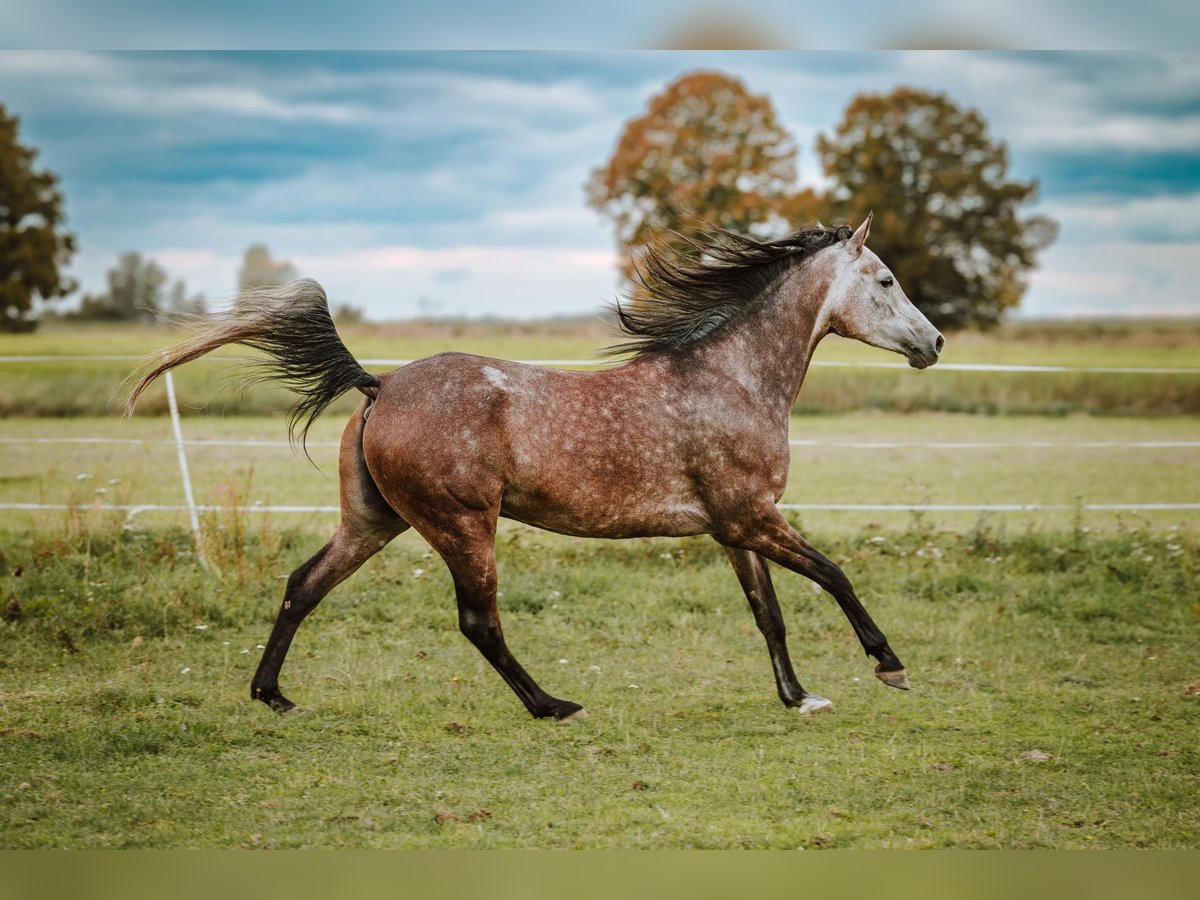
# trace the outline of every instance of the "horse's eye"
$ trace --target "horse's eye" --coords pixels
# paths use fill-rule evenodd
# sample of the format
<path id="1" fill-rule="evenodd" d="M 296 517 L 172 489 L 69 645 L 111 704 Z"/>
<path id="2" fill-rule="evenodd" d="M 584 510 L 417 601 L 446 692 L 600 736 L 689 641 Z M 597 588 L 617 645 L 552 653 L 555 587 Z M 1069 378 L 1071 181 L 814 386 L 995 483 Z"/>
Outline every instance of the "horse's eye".
<path id="1" fill-rule="evenodd" d="M 888 275 L 881 279 L 880 282 L 881 285 L 886 288 L 890 288 L 894 284 L 894 280 L 892 276 Z"/>

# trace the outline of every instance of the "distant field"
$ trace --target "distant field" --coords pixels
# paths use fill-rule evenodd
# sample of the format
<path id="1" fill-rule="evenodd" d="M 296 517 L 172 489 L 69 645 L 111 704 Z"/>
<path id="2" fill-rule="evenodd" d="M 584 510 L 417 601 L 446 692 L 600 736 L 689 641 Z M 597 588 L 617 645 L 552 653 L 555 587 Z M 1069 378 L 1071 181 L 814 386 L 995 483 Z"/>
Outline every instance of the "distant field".
<path id="1" fill-rule="evenodd" d="M 1080 411 L 1111 415 L 1172 415 L 1200 413 L 1200 376 L 986 373 L 815 368 L 801 394 L 796 408 L 803 412 L 843 412 L 861 409 L 907 412 L 921 410 L 999 414 L 1063 414 Z M 1200 328 L 1190 321 L 1169 323 L 1011 326 L 988 334 L 950 334 L 944 362 L 1137 367 L 1200 367 Z M 343 328 L 348 347 L 361 358 L 417 358 L 450 349 L 509 358 L 593 359 L 614 337 L 613 332 L 599 321 L 528 324 L 449 323 L 397 323 Z M 100 415 L 111 410 L 119 387 L 133 365 L 120 362 L 0 364 L 0 415 Z M 31 335 L 0 335 L 0 355 L 142 354 L 171 343 L 179 335 L 164 328 L 129 326 L 69 326 L 58 324 Z M 241 393 L 231 389 L 220 364 L 196 363 L 181 369 L 176 379 L 183 404 L 196 407 L 208 405 L 232 414 L 269 412 L 287 405 L 287 394 L 267 387 Z M 900 361 L 897 356 L 833 336 L 822 343 L 816 359 L 836 361 Z M 145 395 L 138 412 L 161 415 L 167 407 L 161 384 Z"/>
<path id="2" fill-rule="evenodd" d="M 951 332 L 943 358 L 945 362 L 1042 363 L 1065 365 L 1168 366 L 1200 366 L 1200 321 L 1187 319 L 1102 322 L 1055 322 L 1013 323 L 988 332 Z M 428 321 L 359 324 L 338 327 L 350 350 L 360 357 L 416 358 L 451 349 L 510 358 L 594 358 L 603 347 L 617 339 L 616 331 L 598 316 L 594 319 L 573 319 L 530 322 Z M 30 335 L 0 334 L 0 355 L 31 354 L 141 354 L 171 342 L 179 333 L 168 327 L 102 323 L 87 325 L 52 322 Z M 896 359 L 900 358 L 852 341 L 831 337 L 821 344 L 820 356 L 829 359 Z"/>
<path id="3" fill-rule="evenodd" d="M 1077 443 L 1200 441 L 1200 421 L 1194 418 L 986 417 L 923 413 L 904 416 L 860 413 L 837 416 L 794 416 L 792 438 L 815 443 L 793 448 L 793 464 L 785 501 L 803 503 L 926 504 L 1200 502 L 1200 447 L 1090 447 Z M 0 440 L 0 502 L 179 504 L 182 496 L 169 425 L 164 419 L 121 420 L 110 417 L 61 420 L 14 418 L 6 420 Z M 285 446 L 192 446 L 187 451 L 199 502 L 215 504 L 337 505 L 336 443 L 346 418 L 329 413 L 313 428 L 310 451 L 317 468 Z M 283 417 L 185 416 L 185 437 L 195 440 L 287 441 Z M 857 527 L 870 518 L 891 526 L 907 524 L 911 514 L 811 512 L 802 519 L 819 527 Z M 1014 525 L 1068 527 L 1077 515 L 1072 512 L 1041 512 L 994 517 Z M 861 442 L 981 442 L 1001 445 L 985 447 L 858 447 L 841 445 Z M 30 443 L 39 438 L 105 437 L 148 442 L 143 444 Z M 967 528 L 981 516 L 977 513 L 927 513 L 932 520 Z M 0 523 L 29 523 L 61 514 L 0 512 Z M 1110 528 L 1131 516 L 1089 512 L 1083 517 L 1098 528 Z M 146 521 L 183 521 L 181 514 L 146 514 Z M 1153 513 L 1154 522 L 1170 521 L 1186 513 Z M 317 515 L 314 522 L 332 522 L 329 516 Z"/>

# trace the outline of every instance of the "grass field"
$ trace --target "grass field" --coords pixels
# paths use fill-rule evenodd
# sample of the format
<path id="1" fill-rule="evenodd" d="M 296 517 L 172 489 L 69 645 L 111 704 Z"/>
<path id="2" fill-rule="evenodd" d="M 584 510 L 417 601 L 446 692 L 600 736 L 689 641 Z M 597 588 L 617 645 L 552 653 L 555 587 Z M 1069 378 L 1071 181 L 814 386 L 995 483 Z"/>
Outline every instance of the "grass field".
<path id="1" fill-rule="evenodd" d="M 592 715 L 575 726 L 533 721 L 456 629 L 448 577 L 419 540 L 407 534 L 332 595 L 301 631 L 282 682 L 303 711 L 282 718 L 247 698 L 247 685 L 286 573 L 321 541 L 303 529 L 222 521 L 221 579 L 199 572 L 181 530 L 128 531 L 82 520 L 5 539 L 7 620 L 0 630 L 0 843 L 9 847 L 1058 847 L 1196 847 L 1200 763 L 1195 738 L 1200 700 L 1196 536 L 1188 527 L 1147 528 L 1111 535 L 890 532 L 812 538 L 842 562 L 909 669 L 915 689 L 907 695 L 879 686 L 834 603 L 792 575 L 777 575 L 801 681 L 836 702 L 836 713 L 805 719 L 777 704 L 763 645 L 722 555 L 710 540 L 589 542 L 506 528 L 500 547 L 502 604 L 513 649 L 552 692 L 585 703 Z"/>
<path id="2" fill-rule="evenodd" d="M 1197 847 L 1200 834 L 1200 629 L 1200 514 L 1192 512 L 872 513 L 807 512 L 791 518 L 813 543 L 841 563 L 910 672 L 915 689 L 906 695 L 878 685 L 836 603 L 797 576 L 775 570 L 800 681 L 836 702 L 834 714 L 805 719 L 778 704 L 764 646 L 722 552 L 710 539 L 609 542 L 570 539 L 504 523 L 499 542 L 502 614 L 513 650 L 550 692 L 586 704 L 591 717 L 573 726 L 533 721 L 457 629 L 449 576 L 418 535 L 406 533 L 332 594 L 300 632 L 281 683 L 302 711 L 282 718 L 248 699 L 248 684 L 289 572 L 322 544 L 335 522 L 329 514 L 206 513 L 206 548 L 220 575 L 200 569 L 181 513 L 106 513 L 91 504 L 181 503 L 182 493 L 166 418 L 99 415 L 126 365 L 61 364 L 0 369 L 0 502 L 74 503 L 74 510 L 0 513 L 0 847 Z M 815 409 L 854 411 L 793 417 L 794 465 L 785 500 L 807 503 L 1127 503 L 1200 501 L 1198 448 L 1161 444 L 1200 441 L 1200 395 L 1200 379 L 990 375 L 816 369 L 804 391 Z M 187 449 L 200 503 L 336 505 L 335 449 L 344 416 L 331 412 L 312 431 L 313 466 L 284 446 L 283 395 L 263 392 L 183 416 L 188 440 L 266 441 L 265 446 L 192 445 Z M 1118 326 L 1046 327 L 951 339 L 964 361 L 1196 366 L 1196 334 L 1177 325 L 1131 330 Z M 449 346 L 508 357 L 589 357 L 603 341 L 597 327 L 570 323 L 542 331 L 484 325 L 352 330 L 347 340 L 359 355 L 418 356 Z M 58 329 L 0 341 L 0 353 L 139 353 L 170 338 L 166 332 Z M 193 366 L 178 381 L 196 404 L 217 388 L 216 367 Z M 821 348 L 826 358 L 888 357 L 841 341 Z M 89 436 L 130 441 L 120 444 L 36 443 Z M 921 409 L 996 411 L 1007 415 L 962 415 Z"/>

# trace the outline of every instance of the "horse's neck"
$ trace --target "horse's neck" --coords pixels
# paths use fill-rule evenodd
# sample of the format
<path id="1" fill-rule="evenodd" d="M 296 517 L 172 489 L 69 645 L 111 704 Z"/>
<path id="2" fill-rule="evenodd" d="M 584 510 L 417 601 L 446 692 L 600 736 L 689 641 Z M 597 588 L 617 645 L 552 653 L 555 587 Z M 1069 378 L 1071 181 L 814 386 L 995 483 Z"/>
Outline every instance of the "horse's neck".
<path id="1" fill-rule="evenodd" d="M 813 353 L 824 332 L 821 310 L 828 287 L 827 283 L 789 279 L 779 289 L 775 295 L 700 348 L 698 354 L 704 364 L 735 380 L 753 394 L 766 406 L 777 409 L 785 419 L 790 413 L 808 370 Z"/>

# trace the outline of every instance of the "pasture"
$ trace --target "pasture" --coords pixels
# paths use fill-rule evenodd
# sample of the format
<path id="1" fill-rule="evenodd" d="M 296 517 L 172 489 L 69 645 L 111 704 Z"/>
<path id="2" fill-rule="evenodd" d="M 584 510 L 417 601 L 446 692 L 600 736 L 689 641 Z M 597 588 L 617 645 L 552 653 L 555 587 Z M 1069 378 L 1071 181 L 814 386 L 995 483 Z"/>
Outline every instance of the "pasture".
<path id="1" fill-rule="evenodd" d="M 1200 376 L 1159 375 L 1006 373 L 1003 378 L 944 369 L 926 375 L 877 369 L 813 368 L 796 405 L 801 413 L 841 413 L 872 409 L 884 412 L 934 411 L 994 415 L 1029 414 L 1058 416 L 1081 412 L 1106 416 L 1200 415 Z M 1193 321 L 1163 321 L 1068 324 L 1040 323 L 1014 324 L 987 334 L 952 334 L 943 355 L 942 364 L 969 363 L 1078 366 L 1200 368 L 1200 330 Z M 350 326 L 339 329 L 348 347 L 359 358 L 417 358 L 448 350 L 519 359 L 595 359 L 615 335 L 610 326 L 598 319 L 541 323 L 398 323 Z M 111 414 L 114 389 L 130 371 L 130 363 L 121 361 L 66 362 L 0 365 L 0 416 L 98 416 Z M 143 354 L 173 342 L 179 334 L 162 327 L 55 324 L 32 335 L 0 335 L 0 355 Z M 219 364 L 201 363 L 181 368 L 176 378 L 181 405 L 226 414 L 268 414 L 286 405 L 287 394 L 267 387 L 244 393 L 231 389 Z M 897 356 L 831 335 L 818 347 L 816 362 L 900 362 Z M 165 390 L 158 383 L 139 402 L 139 414 L 160 415 L 166 411 Z M 346 413 L 355 402 L 347 397 L 330 409 Z M 366 366 L 374 372 L 393 366 Z M 237 349 L 216 356 L 239 355 Z"/>
<path id="2" fill-rule="evenodd" d="M 283 718 L 248 698 L 248 684 L 287 572 L 324 538 L 266 520 L 220 521 L 219 579 L 198 570 L 184 530 L 123 530 L 118 523 L 81 519 L 4 539 L 8 620 L 0 631 L 0 824 L 7 847 L 1135 847 L 1195 847 L 1197 839 L 1197 705 L 1200 701 L 1196 536 L 1190 528 L 1138 526 L 1113 535 L 875 530 L 850 536 L 812 534 L 848 571 L 907 666 L 915 688 L 904 694 L 879 685 L 834 602 L 785 572 L 776 575 L 801 682 L 836 701 L 835 712 L 806 719 L 778 704 L 762 642 L 723 556 L 710 540 L 575 541 L 517 528 L 504 529 L 499 556 L 506 630 L 515 650 L 550 691 L 586 704 L 591 716 L 577 725 L 533 721 L 457 629 L 449 579 L 419 540 L 405 535 L 334 593 L 301 630 L 282 684 L 302 708 Z"/>
<path id="3" fill-rule="evenodd" d="M 573 725 L 534 721 L 457 629 L 450 579 L 418 535 L 406 533 L 332 594 L 300 631 L 281 682 L 300 710 L 283 718 L 250 701 L 247 687 L 289 571 L 319 547 L 334 524 L 330 514 L 205 513 L 207 550 L 220 575 L 199 568 L 182 514 L 145 512 L 131 518 L 88 505 L 182 502 L 167 419 L 149 414 L 124 422 L 100 415 L 125 364 L 55 363 L 1 371 L 0 502 L 72 503 L 72 511 L 0 511 L 0 845 L 7 847 L 1193 847 L 1197 845 L 1200 571 L 1196 512 L 1088 513 L 1077 504 L 1200 501 L 1200 421 L 1187 413 L 1197 382 L 1129 379 L 1111 388 L 1120 416 L 1084 415 L 1103 378 L 1025 379 L 1028 403 L 1014 405 L 1008 375 L 872 372 L 893 399 L 839 415 L 796 415 L 794 467 L 785 500 L 806 503 L 1058 503 L 1070 508 L 1053 512 L 804 512 L 792 518 L 811 541 L 842 565 L 907 667 L 915 689 L 906 694 L 880 686 L 834 601 L 795 575 L 774 571 L 802 684 L 834 700 L 834 713 L 804 718 L 778 704 L 762 639 L 721 550 L 709 539 L 588 542 L 503 523 L 498 547 L 504 624 L 514 651 L 552 693 L 585 704 L 591 716 Z M 183 420 L 189 441 L 260 441 L 256 446 L 193 443 L 187 450 L 200 503 L 336 505 L 335 442 L 345 417 L 333 411 L 311 433 L 312 465 L 287 449 L 277 396 L 260 392 L 214 405 Z M 1169 328 L 1059 336 L 1050 327 L 1010 346 L 996 337 L 951 339 L 946 360 L 1194 366 L 1194 334 Z M 518 357 L 592 357 L 600 339 L 576 327 L 530 334 L 430 331 L 402 347 L 354 330 L 347 342 L 360 355 L 410 356 L 451 346 Z M 141 352 L 162 341 L 163 332 L 108 333 L 57 330 L 0 343 L 0 353 Z M 885 412 L 898 396 L 949 397 L 943 378 L 965 384 L 991 416 Z M 193 366 L 178 378 L 193 404 L 213 390 L 216 367 Z M 838 404 L 858 370 L 814 370 Z M 36 443 L 45 439 L 112 438 L 121 444 Z M 71 410 L 45 406 L 76 384 Z M 838 343 L 824 355 L 872 353 Z M 1014 413 L 1055 403 L 1055 416 Z M 949 355 L 965 342 L 972 357 Z"/>

